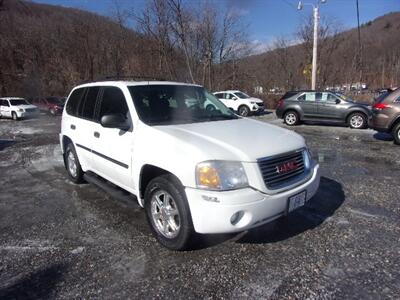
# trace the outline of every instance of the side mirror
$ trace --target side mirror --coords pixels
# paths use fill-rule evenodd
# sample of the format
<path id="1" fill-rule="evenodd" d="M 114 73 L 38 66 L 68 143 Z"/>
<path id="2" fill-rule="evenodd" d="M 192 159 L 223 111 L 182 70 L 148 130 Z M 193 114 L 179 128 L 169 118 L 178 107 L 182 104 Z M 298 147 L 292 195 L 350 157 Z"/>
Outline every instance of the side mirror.
<path id="1" fill-rule="evenodd" d="M 335 103 L 336 101 L 336 104 L 338 104 L 342 102 L 338 99 L 336 99 Z"/>
<path id="2" fill-rule="evenodd" d="M 131 126 L 124 115 L 119 113 L 115 113 L 117 114 L 107 114 L 101 117 L 100 123 L 103 127 L 110 128 L 117 128 L 125 131 L 129 130 Z"/>
<path id="3" fill-rule="evenodd" d="M 237 97 L 233 97 L 232 100 L 237 100 Z"/>

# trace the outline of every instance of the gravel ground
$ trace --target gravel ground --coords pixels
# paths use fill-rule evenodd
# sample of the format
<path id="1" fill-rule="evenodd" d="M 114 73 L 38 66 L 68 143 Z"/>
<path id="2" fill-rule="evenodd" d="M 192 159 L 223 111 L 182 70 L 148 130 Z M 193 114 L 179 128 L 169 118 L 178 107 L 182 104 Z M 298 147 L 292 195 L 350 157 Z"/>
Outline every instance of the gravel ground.
<path id="1" fill-rule="evenodd" d="M 39 119 L 19 121 L 0 120 L 0 299 L 51 298 L 67 299 L 82 298 L 183 298 L 326 299 L 398 299 L 400 294 L 400 208 L 399 201 L 400 147 L 395 146 L 388 136 L 375 133 L 371 130 L 354 130 L 337 126 L 303 125 L 291 128 L 305 137 L 314 157 L 321 165 L 322 178 L 319 192 L 305 207 L 295 212 L 289 217 L 237 235 L 204 236 L 196 251 L 184 252 L 171 252 L 161 247 L 151 235 L 142 210 L 119 202 L 92 185 L 75 185 L 70 183 L 63 167 L 58 142 L 61 118 L 42 115 Z M 254 118 L 285 127 L 272 113 Z"/>

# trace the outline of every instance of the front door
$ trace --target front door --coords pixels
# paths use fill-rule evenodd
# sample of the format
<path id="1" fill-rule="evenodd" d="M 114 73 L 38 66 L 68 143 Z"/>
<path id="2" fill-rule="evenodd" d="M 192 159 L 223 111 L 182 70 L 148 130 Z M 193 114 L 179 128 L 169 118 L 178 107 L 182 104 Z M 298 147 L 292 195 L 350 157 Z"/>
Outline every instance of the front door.
<path id="1" fill-rule="evenodd" d="M 327 120 L 336 121 L 341 119 L 343 112 L 342 106 L 340 104 L 341 100 L 336 96 L 334 94 L 327 92 L 323 92 L 325 93 L 318 93 L 322 95 L 320 95 L 317 100 L 318 104 L 318 115 L 322 118 L 326 119 Z"/>
<path id="2" fill-rule="evenodd" d="M 128 190 L 134 189 L 134 185 L 132 171 L 133 132 L 133 127 L 126 131 L 116 128 L 105 128 L 100 123 L 102 116 L 109 114 L 123 114 L 131 124 L 133 124 L 124 93 L 120 88 L 110 86 L 108 87 L 103 87 L 101 93 L 97 118 L 99 122 L 95 124 L 92 136 L 94 137 L 92 146 L 93 168 L 96 173 L 108 180 Z"/>

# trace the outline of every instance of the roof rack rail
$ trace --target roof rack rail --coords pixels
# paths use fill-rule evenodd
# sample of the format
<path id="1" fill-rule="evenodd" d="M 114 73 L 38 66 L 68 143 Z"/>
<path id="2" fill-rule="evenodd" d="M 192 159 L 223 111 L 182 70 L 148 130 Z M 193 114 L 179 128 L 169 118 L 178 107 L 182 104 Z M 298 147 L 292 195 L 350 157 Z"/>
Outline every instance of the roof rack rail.
<path id="1" fill-rule="evenodd" d="M 166 79 L 164 78 L 153 76 L 147 76 L 129 75 L 125 75 L 121 76 L 115 75 L 117 76 L 106 76 L 105 79 L 108 80 L 122 80 L 126 79 L 137 80 L 145 80 L 166 81 Z"/>

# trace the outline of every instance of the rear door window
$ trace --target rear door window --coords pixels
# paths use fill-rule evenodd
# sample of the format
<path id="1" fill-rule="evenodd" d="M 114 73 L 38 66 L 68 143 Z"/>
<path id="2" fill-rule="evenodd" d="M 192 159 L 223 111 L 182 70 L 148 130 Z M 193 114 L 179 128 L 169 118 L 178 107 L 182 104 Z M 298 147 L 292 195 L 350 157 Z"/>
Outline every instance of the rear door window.
<path id="1" fill-rule="evenodd" d="M 85 119 L 90 120 L 94 120 L 96 103 L 100 87 L 96 86 L 88 88 L 85 99 L 83 102 L 83 105 L 81 105 L 80 112 L 80 116 Z"/>
<path id="2" fill-rule="evenodd" d="M 69 115 L 76 116 L 78 112 L 78 108 L 82 98 L 83 98 L 86 88 L 81 88 L 74 90 L 68 100 L 66 108 L 66 111 Z"/>

